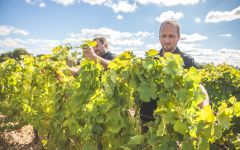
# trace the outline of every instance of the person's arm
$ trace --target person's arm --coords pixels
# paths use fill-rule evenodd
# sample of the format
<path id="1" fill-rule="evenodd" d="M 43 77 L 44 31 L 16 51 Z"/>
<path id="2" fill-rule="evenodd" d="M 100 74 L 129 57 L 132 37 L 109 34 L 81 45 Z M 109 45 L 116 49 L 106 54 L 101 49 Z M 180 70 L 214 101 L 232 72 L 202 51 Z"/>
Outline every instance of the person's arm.
<path id="1" fill-rule="evenodd" d="M 77 75 L 78 77 L 78 72 L 80 68 L 73 67 L 69 69 L 71 70 L 70 71 L 72 75 L 76 77 Z"/>
<path id="2" fill-rule="evenodd" d="M 108 67 L 109 62 L 110 64 L 110 60 L 107 60 L 99 56 L 96 56 L 96 60 L 94 61 L 99 61 L 100 64 L 103 65 L 104 69 L 106 70 Z"/>
<path id="3" fill-rule="evenodd" d="M 209 105 L 209 96 L 205 88 L 201 83 L 199 86 L 204 94 L 206 96 L 204 101 L 201 102 L 198 106 L 202 109 L 204 106 Z"/>
<path id="4" fill-rule="evenodd" d="M 88 58 L 94 60 L 95 62 L 99 61 L 100 64 L 103 65 L 103 66 L 106 70 L 110 61 L 103 58 L 97 55 L 94 51 L 92 47 L 88 47 L 88 48 L 83 49 L 83 54 L 85 58 Z"/>

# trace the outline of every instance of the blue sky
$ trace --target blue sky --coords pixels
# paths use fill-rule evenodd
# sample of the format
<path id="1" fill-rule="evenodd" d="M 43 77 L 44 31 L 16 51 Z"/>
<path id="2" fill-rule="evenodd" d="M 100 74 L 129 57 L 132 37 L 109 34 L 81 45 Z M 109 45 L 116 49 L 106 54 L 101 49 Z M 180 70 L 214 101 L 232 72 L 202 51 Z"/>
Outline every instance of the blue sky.
<path id="1" fill-rule="evenodd" d="M 183 51 L 191 55 L 198 62 L 213 62 L 217 64 L 225 62 L 240 67 L 240 0 L 0 0 L 0 53 L 8 51 L 18 47 L 23 47 L 33 54 L 50 53 L 53 47 L 60 44 L 70 43 L 73 45 L 79 45 L 85 39 L 90 39 L 99 36 L 106 36 L 110 44 L 110 50 L 118 54 L 127 49 L 132 50 L 136 55 L 143 56 L 145 51 L 151 48 L 160 49 L 158 34 L 159 26 L 162 21 L 168 18 L 172 18 L 177 19 L 181 27 L 181 39 L 178 46 Z"/>

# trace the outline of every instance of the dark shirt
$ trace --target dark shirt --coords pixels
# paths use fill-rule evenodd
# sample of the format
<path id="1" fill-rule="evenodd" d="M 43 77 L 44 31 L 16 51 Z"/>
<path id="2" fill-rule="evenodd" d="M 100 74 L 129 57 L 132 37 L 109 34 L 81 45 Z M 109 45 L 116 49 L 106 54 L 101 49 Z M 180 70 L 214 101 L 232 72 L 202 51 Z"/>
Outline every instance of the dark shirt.
<path id="1" fill-rule="evenodd" d="M 104 59 L 108 60 L 112 60 L 117 56 L 109 51 L 106 53 L 102 56 L 100 56 Z M 77 65 L 81 64 L 80 63 L 80 60 L 82 59 L 78 59 L 77 61 Z"/>
<path id="2" fill-rule="evenodd" d="M 116 56 L 116 55 L 112 53 L 109 51 L 102 56 L 101 57 L 107 60 L 113 60 Z"/>
<path id="3" fill-rule="evenodd" d="M 140 110 L 140 119 L 145 122 L 154 121 L 153 113 L 157 106 L 157 100 L 152 100 L 149 102 L 142 102 Z M 196 65 L 193 58 L 192 58 L 188 55 L 180 51 L 178 47 L 177 47 L 175 51 L 174 50 L 173 54 L 178 54 L 183 58 L 184 64 L 184 69 L 188 69 L 193 66 L 196 67 Z M 159 54 L 162 58 L 164 56 L 162 48 L 159 53 Z"/>

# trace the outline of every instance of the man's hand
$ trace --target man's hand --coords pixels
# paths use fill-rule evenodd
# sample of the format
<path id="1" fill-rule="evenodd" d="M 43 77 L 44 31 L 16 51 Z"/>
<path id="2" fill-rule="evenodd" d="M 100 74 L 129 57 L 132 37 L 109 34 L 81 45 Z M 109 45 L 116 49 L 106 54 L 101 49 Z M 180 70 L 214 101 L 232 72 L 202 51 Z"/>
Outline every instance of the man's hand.
<path id="1" fill-rule="evenodd" d="M 98 57 L 99 56 L 95 53 L 93 48 L 91 47 L 87 47 L 83 49 L 83 57 L 86 58 L 96 61 Z"/>
<path id="2" fill-rule="evenodd" d="M 70 68 L 70 71 L 72 75 L 76 77 L 77 75 L 78 77 L 78 74 L 79 68 Z"/>

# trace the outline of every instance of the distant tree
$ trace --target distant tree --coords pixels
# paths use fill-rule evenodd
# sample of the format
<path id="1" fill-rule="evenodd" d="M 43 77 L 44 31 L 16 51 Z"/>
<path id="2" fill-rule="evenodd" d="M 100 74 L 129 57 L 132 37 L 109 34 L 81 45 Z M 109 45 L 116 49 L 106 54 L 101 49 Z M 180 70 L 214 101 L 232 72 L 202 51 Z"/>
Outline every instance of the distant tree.
<path id="1" fill-rule="evenodd" d="M 9 51 L 9 52 L 2 53 L 0 56 L 0 62 L 2 62 L 8 59 L 13 58 L 12 52 Z"/>
<path id="2" fill-rule="evenodd" d="M 0 54 L 0 63 L 8 59 L 12 58 L 16 60 L 21 60 L 21 55 L 32 55 L 28 52 L 27 51 L 27 50 L 23 48 L 15 48 L 12 52 L 10 51 Z"/>
<path id="3" fill-rule="evenodd" d="M 21 59 L 21 55 L 32 55 L 25 50 L 27 49 L 21 48 L 15 48 L 12 53 L 13 58 L 16 60 L 20 60 Z"/>

